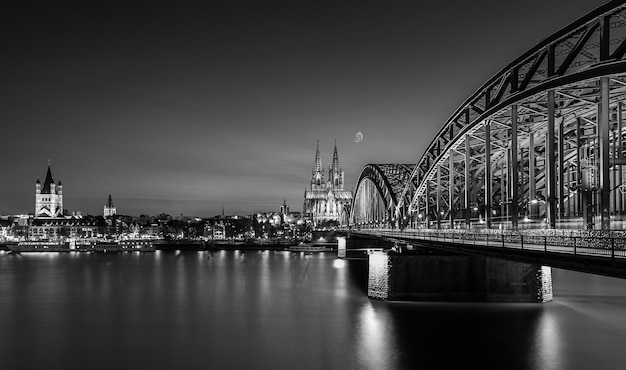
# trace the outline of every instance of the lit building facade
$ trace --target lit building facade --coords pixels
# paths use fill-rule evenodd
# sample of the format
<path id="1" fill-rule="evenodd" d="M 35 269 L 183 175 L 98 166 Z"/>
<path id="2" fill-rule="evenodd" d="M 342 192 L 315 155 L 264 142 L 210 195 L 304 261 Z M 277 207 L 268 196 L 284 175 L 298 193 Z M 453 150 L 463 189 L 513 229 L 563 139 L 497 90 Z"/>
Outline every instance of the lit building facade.
<path id="1" fill-rule="evenodd" d="M 109 194 L 107 202 L 104 206 L 103 215 L 105 217 L 110 217 L 116 215 L 116 209 L 112 201 L 112 198 L 110 194 Z"/>
<path id="2" fill-rule="evenodd" d="M 36 181 L 35 188 L 35 212 L 34 214 L 36 219 L 46 219 L 63 218 L 63 196 L 62 185 L 60 181 L 55 184 L 51 171 L 50 165 L 48 165 L 47 172 L 43 186 L 39 180 Z"/>
<path id="3" fill-rule="evenodd" d="M 339 166 L 337 147 L 335 143 L 332 163 L 328 172 L 328 178 L 326 181 L 319 150 L 319 142 L 318 140 L 315 159 L 315 163 L 312 172 L 311 184 L 309 190 L 305 189 L 303 211 L 304 215 L 313 221 L 314 226 L 319 226 L 325 223 L 332 221 L 342 224 L 346 222 L 348 214 L 347 209 L 352 201 L 352 192 L 344 190 L 344 172 Z"/>
<path id="4" fill-rule="evenodd" d="M 226 229 L 225 225 L 222 221 L 218 221 L 213 227 L 213 231 L 212 229 L 213 235 L 213 239 L 223 240 L 226 239 Z"/>

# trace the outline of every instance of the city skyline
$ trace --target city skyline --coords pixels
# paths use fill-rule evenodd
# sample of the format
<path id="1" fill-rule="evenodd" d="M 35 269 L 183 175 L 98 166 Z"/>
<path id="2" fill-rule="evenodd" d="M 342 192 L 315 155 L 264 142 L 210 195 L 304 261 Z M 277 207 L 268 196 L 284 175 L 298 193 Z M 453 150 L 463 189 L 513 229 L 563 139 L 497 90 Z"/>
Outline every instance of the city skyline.
<path id="1" fill-rule="evenodd" d="M 449 5 L 417 4 L 384 7 L 378 3 L 360 3 L 359 8 L 333 4 L 299 7 L 277 3 L 261 5 L 243 3 L 194 11 L 163 9 L 125 9 L 124 14 L 111 9 L 39 8 L 4 12 L 6 42 L 0 112 L 4 130 L 0 214 L 33 212 L 35 180 L 44 178 L 47 164 L 50 159 L 55 181 L 63 181 L 65 209 L 99 215 L 110 193 L 121 214 L 152 214 L 161 213 L 209 216 L 221 213 L 246 214 L 279 209 L 285 198 L 293 211 L 300 211 L 314 161 L 317 139 L 326 172 L 336 139 L 347 190 L 354 186 L 360 171 L 366 163 L 415 163 L 448 116 L 486 80 L 539 41 L 607 1 L 558 1 L 552 2 L 529 1 L 513 12 L 509 4 L 492 1 L 458 2 L 455 13 L 449 13 Z M 356 133 L 361 132 L 364 140 L 355 142 Z"/>

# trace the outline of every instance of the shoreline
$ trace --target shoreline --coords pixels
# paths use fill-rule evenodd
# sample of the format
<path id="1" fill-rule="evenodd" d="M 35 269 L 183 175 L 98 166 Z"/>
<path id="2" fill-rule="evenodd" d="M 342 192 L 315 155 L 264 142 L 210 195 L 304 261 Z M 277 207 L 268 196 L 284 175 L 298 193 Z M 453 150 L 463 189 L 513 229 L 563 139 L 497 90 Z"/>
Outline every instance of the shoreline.
<path id="1" fill-rule="evenodd" d="M 231 243 L 227 242 L 221 243 L 193 242 L 172 243 L 166 242 L 153 243 L 151 251 L 134 249 L 128 250 L 119 250 L 116 248 L 107 248 L 106 253 L 126 252 L 141 251 L 139 252 L 170 251 L 210 251 L 233 250 L 253 250 L 260 251 L 264 250 L 281 251 L 290 251 L 290 248 L 298 245 L 298 243 L 255 243 L 251 242 Z M 50 250 L 32 250 L 16 251 L 15 253 L 41 252 L 45 253 L 56 252 L 75 252 L 82 253 L 89 252 L 93 253 L 106 252 L 102 250 L 76 248 L 74 249 L 64 249 L 60 250 L 55 248 Z M 8 245 L 14 243 L 0 243 L 0 251 L 12 252 Z M 337 249 L 336 245 L 332 246 L 326 245 L 326 251 L 334 251 Z"/>

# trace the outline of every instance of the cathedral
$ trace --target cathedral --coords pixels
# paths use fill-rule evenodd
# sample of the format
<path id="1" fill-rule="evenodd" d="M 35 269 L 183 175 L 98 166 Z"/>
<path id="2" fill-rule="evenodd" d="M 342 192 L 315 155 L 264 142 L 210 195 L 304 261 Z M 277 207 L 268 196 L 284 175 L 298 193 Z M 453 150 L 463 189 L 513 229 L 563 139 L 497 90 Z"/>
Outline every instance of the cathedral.
<path id="1" fill-rule="evenodd" d="M 63 218 L 63 200 L 62 185 L 60 181 L 56 184 L 55 183 L 51 171 L 49 164 L 43 187 L 38 178 L 35 185 L 35 212 L 34 214 L 35 218 L 41 218 L 45 219 L 56 218 Z"/>
<path id="2" fill-rule="evenodd" d="M 319 226 L 330 221 L 334 221 L 343 224 L 347 222 L 348 214 L 348 210 L 352 202 L 352 192 L 344 190 L 344 173 L 339 166 L 338 156 L 336 142 L 335 143 L 332 163 L 328 172 L 328 178 L 326 181 L 319 150 L 319 140 L 317 146 L 314 166 L 312 172 L 311 186 L 309 191 L 305 189 L 303 211 L 304 215 L 313 221 L 314 226 Z"/>

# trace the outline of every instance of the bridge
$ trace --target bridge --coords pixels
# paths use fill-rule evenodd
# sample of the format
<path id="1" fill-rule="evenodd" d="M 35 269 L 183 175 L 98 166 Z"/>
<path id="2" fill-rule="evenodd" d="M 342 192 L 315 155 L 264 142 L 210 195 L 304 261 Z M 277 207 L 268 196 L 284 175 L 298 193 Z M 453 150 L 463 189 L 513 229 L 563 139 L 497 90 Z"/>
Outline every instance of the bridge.
<path id="1" fill-rule="evenodd" d="M 364 167 L 357 182 L 347 230 L 352 234 L 384 238 L 411 246 L 415 243 L 439 249 L 545 265 L 626 278 L 626 121 L 626 0 L 608 2 L 548 37 L 503 68 L 468 97 L 447 119 L 420 158 L 414 164 L 369 164 Z"/>

